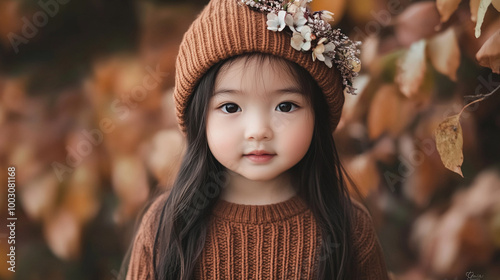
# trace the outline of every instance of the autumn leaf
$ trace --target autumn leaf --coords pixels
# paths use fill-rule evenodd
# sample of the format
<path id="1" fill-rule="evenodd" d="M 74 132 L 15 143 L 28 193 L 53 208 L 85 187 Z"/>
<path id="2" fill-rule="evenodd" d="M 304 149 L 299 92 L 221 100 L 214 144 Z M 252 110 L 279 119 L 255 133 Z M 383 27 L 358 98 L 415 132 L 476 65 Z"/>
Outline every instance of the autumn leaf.
<path id="1" fill-rule="evenodd" d="M 395 21 L 395 34 L 399 43 L 404 47 L 408 47 L 419 40 L 429 38 L 435 35 L 437 32 L 436 26 L 440 25 L 440 16 L 435 3 L 431 1 L 424 1 L 412 4 L 400 14 L 397 17 Z"/>
<path id="2" fill-rule="evenodd" d="M 500 0 L 491 0 L 492 5 L 496 10 L 500 12 Z"/>
<path id="3" fill-rule="evenodd" d="M 367 120 L 367 126 L 370 139 L 374 140 L 386 133 L 392 136 L 397 137 L 412 118 L 413 116 L 413 111 L 411 107 L 411 103 L 399 90 L 397 85 L 393 84 L 385 84 L 378 89 L 375 94 L 369 108 Z"/>
<path id="4" fill-rule="evenodd" d="M 494 73 L 500 74 L 500 31 L 498 31 L 490 37 L 483 45 L 476 55 L 476 58 L 481 66 L 487 67 L 491 68 Z"/>
<path id="5" fill-rule="evenodd" d="M 463 141 L 462 130 L 459 122 L 459 118 L 466 108 L 473 104 L 481 101 L 497 92 L 500 88 L 499 86 L 491 92 L 472 102 L 463 107 L 459 114 L 449 117 L 439 124 L 437 129 L 435 130 L 436 146 L 442 161 L 445 167 L 459 174 L 463 177 L 460 167 L 461 167 L 463 160 L 462 147 L 463 149 Z"/>
<path id="6" fill-rule="evenodd" d="M 481 0 L 470 0 L 470 5 L 469 3 L 471 16 L 471 21 L 476 22 L 477 20 L 477 16 L 479 5 Z"/>
<path id="7" fill-rule="evenodd" d="M 117 223 L 121 223 L 133 217 L 137 211 L 144 203 L 146 201 L 149 194 L 147 171 L 141 158 L 135 155 L 121 155 L 114 159 L 112 165 L 112 181 L 113 188 L 121 203 L 115 214 L 115 220 Z"/>
<path id="8" fill-rule="evenodd" d="M 399 60 L 398 65 L 398 72 L 396 80 L 399 85 L 401 92 L 409 98 L 415 96 L 418 91 L 423 80 L 426 69 L 426 62 L 425 55 L 426 45 L 426 41 L 422 39 L 422 40 L 412 44 L 410 48 L 403 57 Z"/>
<path id="9" fill-rule="evenodd" d="M 446 22 L 455 11 L 458 7 L 459 4 L 461 0 L 437 0 L 436 3 L 437 8 L 441 16 L 441 22 Z"/>
<path id="10" fill-rule="evenodd" d="M 360 191 L 360 195 L 364 198 L 369 194 L 377 189 L 379 183 L 380 175 L 377 169 L 377 166 L 372 154 L 368 152 L 358 155 L 349 160 L 346 166 L 347 170 L 353 179 L 355 185 L 358 189 Z M 348 181 L 348 189 L 353 196 L 355 192 L 354 186 Z"/>
<path id="11" fill-rule="evenodd" d="M 34 178 L 20 189 L 21 204 L 28 217 L 34 220 L 40 220 L 50 216 L 54 210 L 57 200 L 59 185 L 58 179 L 54 172 L 48 172 Z"/>
<path id="12" fill-rule="evenodd" d="M 346 9 L 346 0 L 333 1 L 325 0 L 318 0 L 311 2 L 310 6 L 311 10 L 315 11 L 326 10 L 334 13 L 334 23 L 339 23 L 342 18 Z"/>
<path id="13" fill-rule="evenodd" d="M 457 80 L 456 73 L 458 68 L 460 64 L 460 51 L 457 38 L 455 32 L 453 28 L 448 28 L 446 31 L 436 36 L 428 41 L 428 51 L 430 60 L 433 66 L 441 73 L 448 76 L 451 80 L 455 81 Z"/>
<path id="14" fill-rule="evenodd" d="M 160 185 L 163 187 L 171 186 L 180 167 L 181 160 L 184 150 L 184 139 L 178 129 L 173 129 L 171 130 L 163 130 L 156 133 L 151 142 L 151 146 L 147 156 L 147 165 L 153 174 L 158 180 Z"/>
<path id="15" fill-rule="evenodd" d="M 64 260 L 77 260 L 81 253 L 82 228 L 72 213 L 66 209 L 62 208 L 57 211 L 51 217 L 46 219 L 43 230 L 44 236 L 47 243 L 52 252 L 58 257 Z"/>
<path id="16" fill-rule="evenodd" d="M 63 207 L 73 214 L 73 216 L 79 224 L 84 225 L 92 219 L 97 213 L 99 209 L 98 190 L 97 188 L 99 185 L 98 171 L 95 165 L 83 164 L 75 169 L 67 186 L 66 185 L 65 195 L 62 199 Z"/>
<path id="17" fill-rule="evenodd" d="M 460 114 L 446 118 L 442 123 L 441 122 L 435 132 L 436 144 L 437 149 L 446 168 L 457 173 L 463 177 L 461 166 L 463 162 L 463 152 L 462 154 L 463 142 L 462 129 L 459 120 Z"/>
<path id="18" fill-rule="evenodd" d="M 484 18 L 485 15 L 488 8 L 491 3 L 491 0 L 481 0 L 479 4 L 477 15 L 477 20 L 475 30 L 475 37 L 478 38 L 480 37 L 481 33 L 481 28 Z"/>

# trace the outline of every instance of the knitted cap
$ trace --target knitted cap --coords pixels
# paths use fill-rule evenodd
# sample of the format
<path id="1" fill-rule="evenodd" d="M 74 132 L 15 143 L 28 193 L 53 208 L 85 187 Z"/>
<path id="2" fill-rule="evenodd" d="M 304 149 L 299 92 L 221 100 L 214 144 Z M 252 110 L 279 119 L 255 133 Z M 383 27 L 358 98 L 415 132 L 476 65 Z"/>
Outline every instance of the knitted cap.
<path id="1" fill-rule="evenodd" d="M 313 61 L 311 53 L 294 50 L 290 43 L 291 37 L 283 32 L 274 32 L 267 29 L 267 18 L 265 14 L 251 9 L 237 0 L 211 0 L 186 32 L 181 43 L 176 63 L 174 98 L 176 106 L 176 115 L 182 132 L 186 133 L 185 120 L 185 112 L 189 98 L 201 77 L 216 63 L 228 58 L 242 54 L 256 52 L 278 56 L 296 63 L 307 70 L 316 81 L 322 90 L 330 109 L 330 121 L 331 131 L 335 130 L 340 118 L 344 99 L 341 73 L 335 67 L 330 68 L 319 60 Z"/>

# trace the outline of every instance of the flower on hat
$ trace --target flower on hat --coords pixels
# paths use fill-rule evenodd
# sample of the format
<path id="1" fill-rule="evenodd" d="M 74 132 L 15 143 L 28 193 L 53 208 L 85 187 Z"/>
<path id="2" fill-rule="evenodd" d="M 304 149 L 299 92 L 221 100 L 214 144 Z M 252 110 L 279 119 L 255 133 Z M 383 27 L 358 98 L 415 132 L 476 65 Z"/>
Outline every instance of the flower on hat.
<path id="1" fill-rule="evenodd" d="M 324 21 L 328 23 L 334 21 L 333 15 L 335 14 L 329 11 L 324 10 L 320 12 L 321 14 L 321 19 Z"/>
<path id="2" fill-rule="evenodd" d="M 279 11 L 278 14 L 273 13 L 269 13 L 267 16 L 268 22 L 267 20 L 268 30 L 277 31 L 282 31 L 286 26 L 285 20 L 285 16 L 287 15 L 286 11 Z"/>
<path id="3" fill-rule="evenodd" d="M 327 38 L 321 38 L 316 47 L 314 48 L 312 54 L 313 60 L 314 62 L 316 58 L 321 61 L 324 61 L 326 65 L 330 68 L 333 66 L 332 61 L 333 57 L 329 55 L 329 54 L 334 52 L 335 48 L 335 45 L 331 42 L 330 42 L 325 45 L 324 46 L 324 42 L 326 42 Z"/>
<path id="4" fill-rule="evenodd" d="M 285 21 L 288 27 L 294 32 L 301 32 L 296 29 L 304 26 L 307 22 L 307 20 L 304 15 L 304 12 L 300 11 L 299 9 L 295 9 L 296 12 L 292 13 L 287 13 L 286 18 L 285 16 Z M 296 7 L 295 5 L 291 5 L 292 7 Z M 290 9 L 292 8 L 287 8 Z"/>
<path id="5" fill-rule="evenodd" d="M 302 26 L 297 28 L 298 32 L 294 32 L 293 36 L 291 40 L 291 44 L 293 48 L 299 51 L 301 50 L 308 51 L 311 47 L 312 36 L 311 29 L 309 26 Z"/>
<path id="6" fill-rule="evenodd" d="M 334 20 L 333 13 L 325 10 L 311 13 L 306 5 L 313 0 L 236 0 L 258 11 L 267 13 L 267 29 L 276 32 L 282 32 L 287 26 L 291 33 L 291 46 L 298 51 L 308 51 L 312 50 L 312 58 L 314 62 L 317 59 L 325 63 L 327 67 L 332 68 L 334 64 L 342 76 L 345 92 L 355 94 L 355 89 L 353 86 L 353 79 L 357 76 L 362 66 L 358 57 L 360 53 L 359 48 L 361 42 L 356 42 L 351 40 L 338 29 L 333 29 L 329 23 Z"/>

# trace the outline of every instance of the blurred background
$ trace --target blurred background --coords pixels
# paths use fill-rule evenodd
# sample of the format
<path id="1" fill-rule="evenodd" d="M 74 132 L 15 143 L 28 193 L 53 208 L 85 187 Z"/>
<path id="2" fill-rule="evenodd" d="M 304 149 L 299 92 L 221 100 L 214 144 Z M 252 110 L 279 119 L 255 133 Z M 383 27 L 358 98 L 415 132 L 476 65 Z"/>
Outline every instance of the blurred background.
<path id="1" fill-rule="evenodd" d="M 8 271 L 9 233 L 4 225 L 0 230 L 0 279 L 116 279 L 122 259 L 131 241 L 137 216 L 147 199 L 172 184 L 183 150 L 184 140 L 177 127 L 172 100 L 176 55 L 183 33 L 208 1 L 72 0 L 0 0 L 0 178 L 1 182 L 0 219 L 7 222 L 7 167 L 16 167 L 16 273 Z M 354 39 L 362 41 L 362 69 L 356 84 L 358 95 L 347 95 L 341 123 L 334 135 L 345 166 L 354 179 L 373 217 L 392 279 L 500 279 L 500 92 L 488 95 L 500 86 L 500 1 L 466 0 L 413 1 L 405 0 L 313 0 L 311 9 L 334 11 L 334 24 Z M 467 107 L 460 116 L 461 129 L 455 126 L 453 133 L 463 134 L 463 177 L 445 168 L 436 147 L 434 131 L 447 117 L 458 114 L 467 103 L 486 95 L 486 99 Z"/>

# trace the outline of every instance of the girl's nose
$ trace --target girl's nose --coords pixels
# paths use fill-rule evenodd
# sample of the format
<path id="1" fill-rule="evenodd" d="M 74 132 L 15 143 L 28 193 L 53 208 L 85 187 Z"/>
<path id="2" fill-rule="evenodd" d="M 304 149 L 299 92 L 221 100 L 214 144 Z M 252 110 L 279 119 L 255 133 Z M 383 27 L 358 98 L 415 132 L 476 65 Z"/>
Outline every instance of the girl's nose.
<path id="1" fill-rule="evenodd" d="M 245 131 L 245 136 L 247 140 L 264 141 L 272 139 L 273 135 L 273 131 L 271 126 L 271 122 L 268 116 L 264 114 L 254 114 L 252 117 L 248 118 Z"/>

